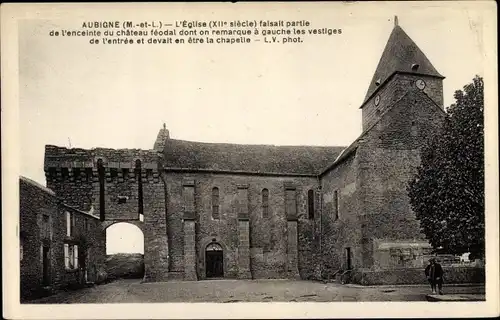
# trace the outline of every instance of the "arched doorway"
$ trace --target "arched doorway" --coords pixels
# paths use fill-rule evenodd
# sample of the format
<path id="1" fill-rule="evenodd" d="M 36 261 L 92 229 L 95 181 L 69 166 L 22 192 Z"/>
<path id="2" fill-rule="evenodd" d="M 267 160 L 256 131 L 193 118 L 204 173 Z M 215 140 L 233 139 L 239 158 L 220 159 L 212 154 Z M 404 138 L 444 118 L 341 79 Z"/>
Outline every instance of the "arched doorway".
<path id="1" fill-rule="evenodd" d="M 224 263 L 223 250 L 220 244 L 215 242 L 211 242 L 213 243 L 208 244 L 205 250 L 205 262 L 206 278 L 224 278 Z"/>
<path id="2" fill-rule="evenodd" d="M 121 278 L 142 278 L 144 274 L 144 235 L 141 229 L 135 224 L 124 222 L 121 222 L 112 224 L 106 228 L 106 269 L 109 280 Z"/>

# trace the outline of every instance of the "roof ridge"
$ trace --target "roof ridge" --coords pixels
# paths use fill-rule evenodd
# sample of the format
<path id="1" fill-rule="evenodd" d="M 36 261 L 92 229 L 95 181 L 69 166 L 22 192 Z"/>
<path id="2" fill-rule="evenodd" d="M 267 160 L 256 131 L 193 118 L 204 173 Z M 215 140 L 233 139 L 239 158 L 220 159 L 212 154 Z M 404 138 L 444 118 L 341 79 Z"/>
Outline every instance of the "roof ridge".
<path id="1" fill-rule="evenodd" d="M 245 143 L 247 144 L 242 143 L 220 142 L 208 142 L 198 141 L 179 139 L 169 139 L 170 141 L 174 141 L 192 143 L 198 144 L 215 145 L 223 145 L 240 146 L 271 147 L 286 147 L 295 148 L 299 147 L 308 148 L 342 148 L 346 146 L 324 145 L 290 145 L 268 144 L 259 144 Z"/>
<path id="2" fill-rule="evenodd" d="M 344 158 L 357 148 L 357 144 L 356 146 L 353 145 L 361 140 L 363 136 L 364 136 L 378 124 L 381 120 L 394 106 L 396 104 L 413 91 L 407 91 L 406 93 L 389 105 L 374 123 L 370 125 L 367 129 L 363 130 L 361 134 L 346 148 L 344 149 L 334 161 L 334 162 L 319 173 L 319 175 L 322 175 L 328 171 L 332 169 Z M 349 152 L 345 152 L 350 148 Z"/>
<path id="3" fill-rule="evenodd" d="M 20 180 L 21 180 L 27 183 L 40 189 L 45 192 L 54 196 L 55 196 L 55 192 L 51 189 L 30 178 L 21 175 L 19 176 Z"/>

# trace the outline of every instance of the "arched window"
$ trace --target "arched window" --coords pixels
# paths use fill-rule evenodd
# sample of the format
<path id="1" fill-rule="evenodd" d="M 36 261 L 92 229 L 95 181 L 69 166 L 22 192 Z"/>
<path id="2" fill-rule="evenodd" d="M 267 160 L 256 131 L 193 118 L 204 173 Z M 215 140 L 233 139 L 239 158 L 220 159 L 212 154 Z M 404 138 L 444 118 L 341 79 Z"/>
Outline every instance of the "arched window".
<path id="1" fill-rule="evenodd" d="M 263 189 L 262 192 L 262 211 L 263 217 L 269 217 L 269 193 L 268 189 Z"/>
<path id="2" fill-rule="evenodd" d="M 219 217 L 219 189 L 216 187 L 215 186 L 212 190 L 212 216 L 214 219 L 218 219 Z"/>
<path id="3" fill-rule="evenodd" d="M 315 211 L 314 204 L 314 192 L 313 190 L 309 190 L 308 193 L 308 216 L 310 220 L 314 219 L 314 209 Z"/>

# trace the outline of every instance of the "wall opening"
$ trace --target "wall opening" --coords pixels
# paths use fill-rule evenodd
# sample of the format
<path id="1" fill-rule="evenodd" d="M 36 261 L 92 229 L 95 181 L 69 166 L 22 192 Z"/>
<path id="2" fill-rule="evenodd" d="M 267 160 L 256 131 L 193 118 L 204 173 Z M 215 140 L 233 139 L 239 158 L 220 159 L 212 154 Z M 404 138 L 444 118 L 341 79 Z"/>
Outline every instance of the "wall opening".
<path id="1" fill-rule="evenodd" d="M 268 189 L 263 189 L 262 192 L 262 214 L 264 218 L 270 217 L 269 216 L 269 193 Z"/>
<path id="2" fill-rule="evenodd" d="M 208 244 L 205 251 L 206 276 L 208 278 L 224 278 L 224 265 L 223 250 L 219 243 L 211 242 L 213 243 Z"/>
<path id="3" fill-rule="evenodd" d="M 314 209 L 315 211 L 314 204 L 314 192 L 313 190 L 309 190 L 308 193 L 308 218 L 311 220 L 315 219 L 314 218 Z"/>
<path id="4" fill-rule="evenodd" d="M 215 219 L 219 219 L 219 189 L 216 187 L 215 186 L 212 190 L 212 218 Z"/>
<path id="5" fill-rule="evenodd" d="M 140 228 L 133 224 L 125 222 L 120 222 L 109 226 L 106 230 L 106 270 L 108 275 L 108 279 L 112 280 L 122 278 L 142 278 L 144 275 L 144 234 Z"/>

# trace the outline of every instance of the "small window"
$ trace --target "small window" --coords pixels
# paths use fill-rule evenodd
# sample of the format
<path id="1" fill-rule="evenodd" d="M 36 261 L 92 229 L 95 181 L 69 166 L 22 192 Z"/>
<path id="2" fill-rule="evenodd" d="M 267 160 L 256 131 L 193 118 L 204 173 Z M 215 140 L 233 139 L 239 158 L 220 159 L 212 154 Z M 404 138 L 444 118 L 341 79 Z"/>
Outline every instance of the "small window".
<path id="1" fill-rule="evenodd" d="M 73 175 L 75 180 L 81 180 L 81 172 L 80 168 L 74 168 L 73 171 Z"/>
<path id="2" fill-rule="evenodd" d="M 90 181 L 88 182 L 92 181 L 93 175 L 93 173 L 92 168 L 86 168 L 85 171 L 85 181 Z"/>
<path id="3" fill-rule="evenodd" d="M 123 204 L 127 202 L 128 198 L 127 196 L 118 196 L 118 204 Z"/>
<path id="4" fill-rule="evenodd" d="M 218 219 L 219 217 L 219 189 L 216 187 L 215 186 L 212 190 L 212 216 L 214 219 Z"/>
<path id="5" fill-rule="evenodd" d="M 64 244 L 64 251 L 65 265 L 66 269 L 71 270 L 77 269 L 78 267 L 78 245 L 66 244 Z"/>
<path id="6" fill-rule="evenodd" d="M 76 219 L 75 215 L 67 211 L 66 212 L 66 230 L 67 230 L 66 234 L 68 237 L 72 237 L 74 235 L 74 231 L 76 224 Z"/>
<path id="7" fill-rule="evenodd" d="M 269 193 L 268 189 L 263 189 L 262 192 L 262 211 L 263 217 L 269 217 Z"/>
<path id="8" fill-rule="evenodd" d="M 43 214 L 42 217 L 42 222 L 41 233 L 42 239 L 50 239 L 50 216 L 45 214 Z"/>
<path id="9" fill-rule="evenodd" d="M 130 172 L 128 168 L 123 168 L 122 171 L 123 178 L 124 180 L 128 180 L 129 178 L 129 174 Z"/>
<path id="10" fill-rule="evenodd" d="M 308 193 L 308 216 L 310 220 L 313 220 L 314 218 L 314 209 L 315 211 L 314 204 L 314 192 L 313 190 L 309 190 Z"/>
<path id="11" fill-rule="evenodd" d="M 418 127 L 416 123 L 416 121 L 411 121 L 411 136 L 414 136 L 412 137 L 418 136 Z"/>
<path id="12" fill-rule="evenodd" d="M 67 179 L 69 176 L 69 169 L 67 168 L 61 168 L 61 175 L 63 179 Z"/>
<path id="13" fill-rule="evenodd" d="M 334 201 L 333 207 L 335 220 L 338 220 L 340 218 L 339 205 L 339 197 L 338 190 L 335 190 L 334 193 L 333 201 Z"/>
<path id="14" fill-rule="evenodd" d="M 112 180 L 116 180 L 118 176 L 118 172 L 117 168 L 110 168 L 110 175 Z"/>

